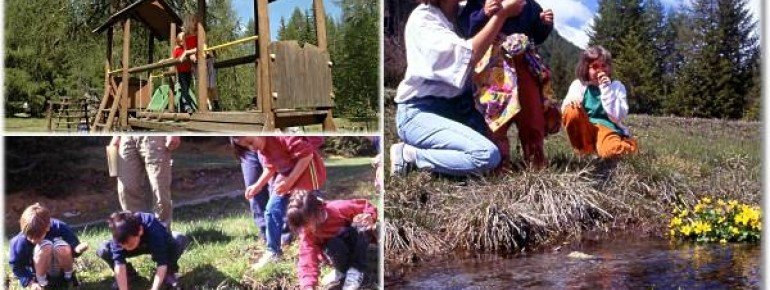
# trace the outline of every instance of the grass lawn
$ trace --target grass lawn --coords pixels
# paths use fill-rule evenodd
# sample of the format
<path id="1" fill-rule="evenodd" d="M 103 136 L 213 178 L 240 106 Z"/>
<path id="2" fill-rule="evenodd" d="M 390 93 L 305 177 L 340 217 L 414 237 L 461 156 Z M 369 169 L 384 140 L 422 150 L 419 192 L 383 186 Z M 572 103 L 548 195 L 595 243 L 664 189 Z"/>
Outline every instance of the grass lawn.
<path id="1" fill-rule="evenodd" d="M 293 288 L 297 287 L 297 279 L 295 269 L 297 258 L 297 242 L 285 250 L 284 261 L 256 272 L 249 268 L 260 257 L 264 250 L 264 242 L 258 239 L 258 231 L 253 222 L 247 202 L 241 196 L 233 198 L 221 198 L 203 204 L 180 207 L 174 210 L 173 230 L 187 234 L 191 240 L 190 245 L 179 261 L 181 281 L 185 289 L 260 289 Z M 380 198 L 373 194 L 370 159 L 365 157 L 357 158 L 328 158 L 326 162 L 328 173 L 326 189 L 328 199 L 366 198 L 378 206 L 382 204 Z M 81 289 L 108 289 L 113 281 L 111 269 L 95 255 L 96 249 L 110 236 L 105 224 L 96 226 L 81 228 L 76 230 L 81 241 L 88 242 L 91 248 L 88 252 L 76 260 L 76 269 L 82 282 Z M 379 252 L 377 244 L 370 247 L 370 264 L 365 279 L 366 289 L 377 289 L 379 284 Z M 132 285 L 132 289 L 150 288 L 151 279 L 155 266 L 148 255 L 129 260 L 147 280 L 140 285 Z M 5 265 L 6 280 L 5 284 L 7 289 L 20 289 L 17 281 L 12 276 L 9 266 Z M 216 163 L 220 167 L 239 166 L 230 159 L 211 158 L 209 162 Z M 179 155 L 179 168 L 191 166 L 196 162 Z M 9 236 L 14 233 L 7 233 L 3 250 L 7 259 Z M 331 268 L 324 266 L 321 273 L 327 273 Z M 243 187 L 240 183 L 235 187 Z"/>
<path id="2" fill-rule="evenodd" d="M 631 231 L 639 235 L 651 235 L 667 239 L 668 221 L 675 207 L 692 209 L 700 197 L 733 199 L 750 204 L 758 204 L 761 199 L 761 124 L 757 122 L 731 121 L 633 115 L 625 122 L 639 140 L 640 152 L 616 162 L 598 160 L 592 157 L 579 157 L 574 154 L 564 131 L 547 139 L 545 145 L 550 167 L 537 173 L 520 167 L 509 173 L 483 176 L 478 178 L 450 178 L 423 172 L 413 172 L 405 177 L 387 178 L 385 198 L 385 257 L 388 273 L 399 266 L 445 256 L 456 250 L 512 254 L 530 251 L 572 240 L 579 240 L 581 236 Z M 386 124 L 385 138 L 388 146 L 398 140 L 393 123 L 394 106 L 389 104 L 386 108 Z M 516 126 L 509 132 L 514 163 L 521 163 Z"/>
<path id="3" fill-rule="evenodd" d="M 47 132 L 45 118 L 5 118 L 5 131 L 12 132 Z M 379 126 L 379 119 L 366 121 L 352 121 L 346 118 L 334 118 L 337 128 L 339 132 L 349 132 L 365 134 L 370 133 L 377 133 Z M 323 127 L 319 124 L 302 127 L 303 131 L 310 132 L 321 132 Z M 66 133 L 66 128 L 56 132 L 62 133 Z M 75 132 L 75 127 L 70 131 Z"/>
<path id="4" fill-rule="evenodd" d="M 11 117 L 4 119 L 5 125 L 5 131 L 10 132 L 47 132 L 46 123 L 46 118 L 15 118 Z"/>

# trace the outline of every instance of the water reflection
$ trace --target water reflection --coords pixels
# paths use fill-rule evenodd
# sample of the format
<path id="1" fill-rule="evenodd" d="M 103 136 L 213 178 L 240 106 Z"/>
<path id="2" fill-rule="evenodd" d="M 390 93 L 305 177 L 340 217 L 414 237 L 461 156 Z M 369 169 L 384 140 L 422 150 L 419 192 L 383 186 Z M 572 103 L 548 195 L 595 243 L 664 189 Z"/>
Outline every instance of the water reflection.
<path id="1" fill-rule="evenodd" d="M 642 239 L 631 237 L 620 237 L 596 243 L 577 245 L 561 252 L 536 254 L 507 259 L 494 256 L 472 259 L 457 260 L 420 268 L 407 275 L 404 283 L 392 286 L 396 288 L 415 289 L 504 289 L 516 288 L 571 289 L 631 289 L 644 288 L 667 289 L 718 289 L 759 288 L 761 256 L 759 245 L 734 244 L 720 245 L 675 244 L 662 239 Z M 572 249 L 595 255 L 595 259 L 577 260 L 568 258 L 567 255 Z"/>

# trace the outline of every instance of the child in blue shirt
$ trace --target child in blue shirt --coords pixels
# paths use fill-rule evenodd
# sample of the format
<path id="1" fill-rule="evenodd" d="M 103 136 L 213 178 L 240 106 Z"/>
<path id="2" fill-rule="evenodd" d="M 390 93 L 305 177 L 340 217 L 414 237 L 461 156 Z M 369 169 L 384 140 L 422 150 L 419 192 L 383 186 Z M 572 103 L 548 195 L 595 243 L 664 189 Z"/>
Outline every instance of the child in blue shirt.
<path id="1" fill-rule="evenodd" d="M 51 218 L 49 210 L 37 202 L 24 210 L 20 219 L 20 233 L 11 239 L 10 244 L 9 262 L 13 272 L 22 287 L 33 289 L 42 289 L 46 287 L 62 284 L 74 287 L 79 285 L 73 269 L 73 260 L 88 248 L 85 243 L 81 244 L 77 237 L 67 224 L 57 219 Z"/>
<path id="2" fill-rule="evenodd" d="M 112 288 L 124 290 L 129 289 L 129 280 L 135 280 L 138 276 L 131 264 L 126 262 L 126 258 L 149 254 L 157 266 L 153 280 L 152 289 L 157 290 L 166 285 L 177 289 L 179 285 L 176 275 L 179 268 L 177 263 L 189 242 L 186 236 L 178 233 L 171 233 L 153 214 L 138 212 L 123 211 L 112 214 L 108 220 L 109 225 L 113 238 L 104 243 L 96 253 L 114 270 L 116 280 Z"/>

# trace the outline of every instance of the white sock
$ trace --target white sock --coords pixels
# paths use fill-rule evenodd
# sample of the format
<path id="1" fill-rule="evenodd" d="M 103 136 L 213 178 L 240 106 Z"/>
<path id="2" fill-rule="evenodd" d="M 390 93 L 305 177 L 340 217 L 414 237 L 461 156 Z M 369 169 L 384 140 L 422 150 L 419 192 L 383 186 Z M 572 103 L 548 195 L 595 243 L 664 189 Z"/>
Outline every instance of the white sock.
<path id="1" fill-rule="evenodd" d="M 66 280 L 70 280 L 72 277 L 73 271 L 64 271 L 64 277 Z"/>
<path id="2" fill-rule="evenodd" d="M 48 284 L 47 275 L 41 275 L 43 276 L 36 275 L 36 279 L 38 284 L 43 287 L 46 287 Z"/>
<path id="3" fill-rule="evenodd" d="M 403 158 L 405 162 L 410 163 L 415 162 L 416 160 L 416 148 L 410 145 L 406 144 L 404 144 L 403 149 Z"/>

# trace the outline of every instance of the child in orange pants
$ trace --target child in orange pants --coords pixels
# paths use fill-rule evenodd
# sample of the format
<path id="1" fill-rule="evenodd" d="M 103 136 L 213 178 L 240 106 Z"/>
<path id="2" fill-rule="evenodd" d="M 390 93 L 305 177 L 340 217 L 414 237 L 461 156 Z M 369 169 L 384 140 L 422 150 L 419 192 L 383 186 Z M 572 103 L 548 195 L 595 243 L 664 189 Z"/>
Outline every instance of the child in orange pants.
<path id="1" fill-rule="evenodd" d="M 627 127 L 622 124 L 628 113 L 625 86 L 619 81 L 610 79 L 612 72 L 611 62 L 612 58 L 611 53 L 601 46 L 593 46 L 588 48 L 582 53 L 576 70 L 577 80 L 573 81 L 562 104 L 562 120 L 572 146 L 579 154 L 588 154 L 597 153 L 600 158 L 607 159 L 617 158 L 624 155 L 636 153 L 638 149 L 637 140 L 631 136 Z"/>

